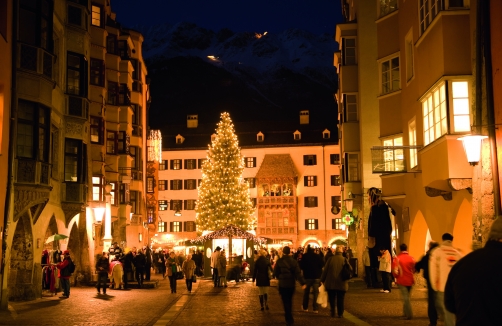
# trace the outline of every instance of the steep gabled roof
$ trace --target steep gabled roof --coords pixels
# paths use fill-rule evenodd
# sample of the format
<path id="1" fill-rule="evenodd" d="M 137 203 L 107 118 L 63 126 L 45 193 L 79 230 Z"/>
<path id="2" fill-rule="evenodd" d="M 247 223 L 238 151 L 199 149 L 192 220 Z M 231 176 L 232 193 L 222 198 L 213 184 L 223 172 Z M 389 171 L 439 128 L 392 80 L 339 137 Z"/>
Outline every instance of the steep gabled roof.
<path id="1" fill-rule="evenodd" d="M 256 179 L 263 178 L 268 178 L 273 177 L 277 178 L 288 177 L 297 177 L 298 175 L 294 163 L 289 154 L 266 154 L 262 163 L 256 175 Z"/>

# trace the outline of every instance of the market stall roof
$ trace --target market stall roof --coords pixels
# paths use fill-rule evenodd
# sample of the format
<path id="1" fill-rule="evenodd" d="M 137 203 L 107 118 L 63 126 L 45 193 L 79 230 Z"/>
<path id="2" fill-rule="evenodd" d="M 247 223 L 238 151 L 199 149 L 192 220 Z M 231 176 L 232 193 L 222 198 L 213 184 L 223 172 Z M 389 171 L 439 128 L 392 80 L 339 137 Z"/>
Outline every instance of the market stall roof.
<path id="1" fill-rule="evenodd" d="M 260 243 L 266 242 L 266 239 L 258 237 L 251 233 L 243 230 L 235 225 L 228 225 L 221 229 L 202 236 L 198 237 L 189 241 L 193 243 L 199 243 L 204 242 L 208 240 L 217 239 L 228 238 L 231 236 L 236 239 L 245 239 L 254 241 Z"/>

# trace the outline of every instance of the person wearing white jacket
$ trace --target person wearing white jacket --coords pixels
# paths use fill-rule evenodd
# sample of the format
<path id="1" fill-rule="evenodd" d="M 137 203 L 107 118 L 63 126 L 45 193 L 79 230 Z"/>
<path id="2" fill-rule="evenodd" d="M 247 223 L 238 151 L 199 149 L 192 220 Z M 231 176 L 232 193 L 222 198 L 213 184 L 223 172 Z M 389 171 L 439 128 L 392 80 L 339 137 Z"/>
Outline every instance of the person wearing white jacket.
<path id="1" fill-rule="evenodd" d="M 386 248 L 382 246 L 380 249 L 381 256 L 379 258 L 378 256 L 379 264 L 379 271 L 381 272 L 383 287 L 383 289 L 379 291 L 385 293 L 390 293 L 391 291 L 391 256 L 389 252 Z"/>
<path id="2" fill-rule="evenodd" d="M 449 232 L 442 235 L 442 244 L 431 252 L 429 262 L 429 275 L 432 288 L 435 292 L 436 301 L 436 305 L 439 309 L 439 314 L 443 315 L 444 317 L 445 326 L 451 326 L 455 325 L 455 315 L 445 309 L 444 300 L 444 292 L 447 279 L 450 271 L 453 266 L 463 255 L 456 249 L 452 245 L 453 237 Z"/>

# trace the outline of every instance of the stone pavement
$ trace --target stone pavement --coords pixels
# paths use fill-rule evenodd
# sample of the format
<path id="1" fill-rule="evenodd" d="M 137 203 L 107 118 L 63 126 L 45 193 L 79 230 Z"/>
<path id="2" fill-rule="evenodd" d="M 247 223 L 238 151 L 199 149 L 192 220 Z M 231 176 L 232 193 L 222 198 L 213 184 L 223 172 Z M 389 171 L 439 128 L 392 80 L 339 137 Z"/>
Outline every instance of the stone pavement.
<path id="1" fill-rule="evenodd" d="M 285 325 L 282 304 L 277 288 L 277 282 L 273 281 L 269 293 L 269 311 L 259 311 L 258 288 L 251 282 L 229 282 L 228 288 L 214 288 L 211 281 L 207 279 L 201 280 L 194 284 L 192 294 L 188 294 L 183 280 L 178 281 L 176 294 L 170 294 L 169 282 L 158 275 L 152 275 L 160 283 L 157 289 L 108 290 L 107 296 L 98 295 L 94 287 L 72 287 L 69 299 L 61 299 L 57 296 L 43 298 L 27 302 L 9 302 L 9 311 L 0 311 L 0 325 L 153 325 L 157 326 L 188 325 Z M 310 325 L 314 323 L 318 326 L 329 325 L 398 325 L 415 326 L 428 324 L 426 312 L 426 291 L 422 289 L 414 289 L 412 293 L 413 321 L 401 320 L 402 305 L 398 288 L 387 294 L 381 293 L 376 289 L 367 289 L 361 279 L 354 279 L 350 283 L 345 302 L 346 311 L 343 319 L 332 319 L 329 315 L 329 308 L 320 308 L 320 314 L 313 314 L 311 303 L 308 312 L 301 311 L 302 291 L 298 285 L 294 298 L 293 313 L 296 325 Z"/>

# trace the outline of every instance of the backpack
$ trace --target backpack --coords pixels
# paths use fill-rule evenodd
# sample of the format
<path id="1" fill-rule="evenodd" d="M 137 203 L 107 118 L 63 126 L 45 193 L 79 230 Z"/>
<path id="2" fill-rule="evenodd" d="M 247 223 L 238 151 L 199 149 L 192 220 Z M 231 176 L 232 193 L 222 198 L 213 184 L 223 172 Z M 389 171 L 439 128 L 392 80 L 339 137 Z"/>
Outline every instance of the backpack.
<path id="1" fill-rule="evenodd" d="M 74 273 L 75 269 L 76 269 L 76 265 L 74 264 L 72 260 L 70 260 L 68 267 L 69 274 L 70 273 Z"/>

